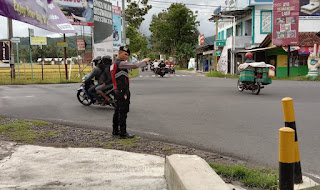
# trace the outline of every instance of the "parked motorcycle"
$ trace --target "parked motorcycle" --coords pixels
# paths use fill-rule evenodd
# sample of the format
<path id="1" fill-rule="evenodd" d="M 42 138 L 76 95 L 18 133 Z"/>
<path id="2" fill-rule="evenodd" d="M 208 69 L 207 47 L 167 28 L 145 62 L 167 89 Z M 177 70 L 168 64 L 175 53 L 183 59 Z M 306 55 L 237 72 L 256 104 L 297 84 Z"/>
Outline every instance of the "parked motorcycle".
<path id="1" fill-rule="evenodd" d="M 91 99 L 88 93 L 88 91 L 93 85 L 94 87 L 94 83 L 93 79 L 90 83 L 86 84 L 85 83 L 84 81 L 85 77 L 83 78 L 83 82 L 77 90 L 77 95 L 78 101 L 82 104 L 86 106 L 89 106 L 95 101 Z M 115 100 L 113 89 L 112 89 L 105 91 L 105 95 L 111 100 L 109 102 L 104 104 L 99 104 L 102 106 L 109 106 L 116 107 Z M 103 100 L 103 97 L 102 98 Z"/>

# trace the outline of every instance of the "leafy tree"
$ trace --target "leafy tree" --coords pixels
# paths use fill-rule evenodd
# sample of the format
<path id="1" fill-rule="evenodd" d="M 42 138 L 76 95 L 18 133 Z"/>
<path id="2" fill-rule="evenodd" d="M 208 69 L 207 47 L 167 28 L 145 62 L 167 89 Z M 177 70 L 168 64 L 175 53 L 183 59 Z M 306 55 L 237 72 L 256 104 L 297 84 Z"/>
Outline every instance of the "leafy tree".
<path id="1" fill-rule="evenodd" d="M 171 4 L 171 5 L 168 9 L 163 11 L 157 15 L 154 15 L 149 29 L 152 33 L 150 40 L 152 45 L 153 49 L 161 54 L 167 54 L 175 56 L 181 58 L 177 60 L 183 67 L 189 58 L 195 54 L 195 45 L 197 42 L 197 37 L 199 34 L 197 27 L 199 25 L 199 21 L 196 20 L 197 15 L 194 15 L 192 11 L 183 4 L 179 3 Z"/>
<path id="2" fill-rule="evenodd" d="M 146 5 L 148 4 L 148 0 L 139 0 L 138 3 L 135 1 L 131 2 L 131 0 L 127 0 L 128 3 L 131 3 L 127 6 L 126 10 L 126 14 L 125 19 L 128 23 L 128 25 L 132 27 L 136 30 L 138 30 L 141 24 L 145 19 L 143 18 L 148 12 L 152 7 L 152 5 Z M 139 6 L 139 2 L 143 7 L 140 8 Z"/>

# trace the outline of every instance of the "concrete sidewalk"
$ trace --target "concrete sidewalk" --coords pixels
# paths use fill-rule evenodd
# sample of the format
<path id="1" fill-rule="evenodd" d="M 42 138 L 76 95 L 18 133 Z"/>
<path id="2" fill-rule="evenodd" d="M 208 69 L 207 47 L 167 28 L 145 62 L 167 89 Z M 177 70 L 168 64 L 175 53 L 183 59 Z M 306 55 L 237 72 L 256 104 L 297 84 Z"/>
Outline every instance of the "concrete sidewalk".
<path id="1" fill-rule="evenodd" d="M 62 148 L 46 147 L 30 145 L 17 145 L 16 143 L 0 141 L 0 158 L 3 157 L 0 161 L 0 189 L 95 189 L 130 190 L 167 190 L 167 184 L 164 175 L 164 165 L 165 159 L 161 157 L 152 155 L 140 154 L 114 150 L 93 148 Z"/>

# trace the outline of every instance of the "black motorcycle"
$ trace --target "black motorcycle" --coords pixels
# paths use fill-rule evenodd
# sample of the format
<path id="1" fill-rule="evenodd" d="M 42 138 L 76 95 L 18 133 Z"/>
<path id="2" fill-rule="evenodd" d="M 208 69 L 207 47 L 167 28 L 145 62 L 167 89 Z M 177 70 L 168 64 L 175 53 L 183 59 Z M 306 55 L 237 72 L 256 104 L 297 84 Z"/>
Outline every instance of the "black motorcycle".
<path id="1" fill-rule="evenodd" d="M 78 101 L 82 104 L 86 106 L 90 106 L 96 100 L 91 99 L 88 93 L 88 91 L 93 85 L 94 87 L 94 81 L 92 80 L 91 82 L 87 83 L 83 82 L 77 90 L 77 95 Z M 105 91 L 105 94 L 110 100 L 111 101 L 104 103 L 98 105 L 105 106 L 110 106 L 115 107 L 116 105 L 115 100 L 116 102 L 114 95 L 113 89 L 112 89 Z"/>
<path id="2" fill-rule="evenodd" d="M 162 78 L 167 72 L 168 74 L 168 71 L 166 67 L 159 67 L 155 70 L 155 74 L 160 75 Z"/>

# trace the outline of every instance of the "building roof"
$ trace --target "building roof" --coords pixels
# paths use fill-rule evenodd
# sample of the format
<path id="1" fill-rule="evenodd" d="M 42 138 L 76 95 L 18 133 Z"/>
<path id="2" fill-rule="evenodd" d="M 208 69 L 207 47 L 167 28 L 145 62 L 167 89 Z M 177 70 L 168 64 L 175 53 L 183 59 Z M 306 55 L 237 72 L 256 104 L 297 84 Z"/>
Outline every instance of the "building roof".
<path id="1" fill-rule="evenodd" d="M 316 44 L 320 45 L 320 37 L 317 36 L 317 32 L 299 32 L 299 41 L 298 45 L 301 46 L 314 46 L 314 44 Z M 260 43 L 260 47 L 267 47 L 272 41 L 272 33 L 269 33 L 265 38 L 261 44 Z"/>
<path id="2" fill-rule="evenodd" d="M 201 45 L 201 47 L 198 43 L 196 47 L 197 48 L 202 47 L 210 45 L 214 45 L 215 39 L 215 35 L 213 36 L 205 37 L 204 41 L 204 45 Z"/>
<path id="3" fill-rule="evenodd" d="M 216 15 L 212 15 L 212 17 L 208 20 L 211 21 L 215 21 L 215 17 L 218 16 L 219 19 L 224 18 L 223 16 L 237 17 L 236 18 L 236 19 L 240 19 L 246 16 L 251 14 L 252 10 L 250 9 L 242 9 L 240 10 L 234 10 L 226 11 L 222 11 Z"/>

